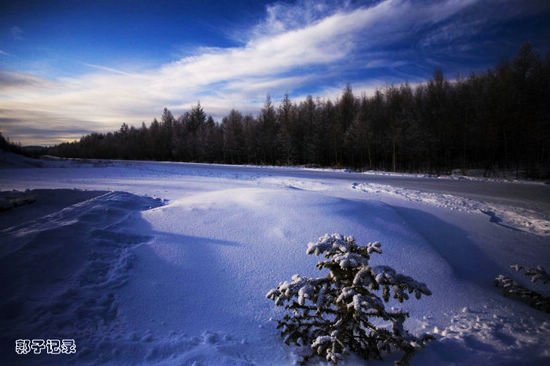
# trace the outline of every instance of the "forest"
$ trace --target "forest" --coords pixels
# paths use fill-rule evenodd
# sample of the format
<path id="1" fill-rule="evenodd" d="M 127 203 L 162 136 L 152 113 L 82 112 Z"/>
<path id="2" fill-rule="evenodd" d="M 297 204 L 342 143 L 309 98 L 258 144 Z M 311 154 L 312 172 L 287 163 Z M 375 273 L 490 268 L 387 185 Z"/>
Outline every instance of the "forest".
<path id="1" fill-rule="evenodd" d="M 117 132 L 90 134 L 73 143 L 64 143 L 48 148 L 45 153 L 62 157 L 176 161 L 239 164 L 297 165 L 323 167 L 347 167 L 359 170 L 380 170 L 442 174 L 456 170 L 480 169 L 488 176 L 497 171 L 510 171 L 519 177 L 548 178 L 550 174 L 550 54 L 541 57 L 529 44 L 524 44 L 513 59 L 503 61 L 491 70 L 447 80 L 441 70 L 435 70 L 432 79 L 413 87 L 408 84 L 386 86 L 370 96 L 356 96 L 348 84 L 337 100 L 308 97 L 300 102 L 293 101 L 286 95 L 276 106 L 268 95 L 264 105 L 257 115 L 246 115 L 233 109 L 220 121 L 216 121 L 204 111 L 199 103 L 190 110 L 177 117 L 165 108 L 160 119 L 135 127 L 123 123 Z"/>

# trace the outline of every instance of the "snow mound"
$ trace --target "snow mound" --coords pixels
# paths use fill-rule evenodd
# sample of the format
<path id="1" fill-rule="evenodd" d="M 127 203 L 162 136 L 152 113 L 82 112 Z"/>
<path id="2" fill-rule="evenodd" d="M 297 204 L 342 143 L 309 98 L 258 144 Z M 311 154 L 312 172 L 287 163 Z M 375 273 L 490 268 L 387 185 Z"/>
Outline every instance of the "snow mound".
<path id="1" fill-rule="evenodd" d="M 353 183 L 351 188 L 372 194 L 381 195 L 387 195 L 396 198 L 429 205 L 446 208 L 452 210 L 469 212 L 474 213 L 481 213 L 489 216 L 491 222 L 510 229 L 529 232 L 541 236 L 550 236 L 550 217 L 544 213 L 524 208 L 485 202 L 443 193 L 426 192 L 410 189 L 372 183 Z"/>
<path id="2" fill-rule="evenodd" d="M 257 188 L 237 188 L 233 189 L 224 189 L 213 192 L 200 193 L 178 199 L 164 206 L 157 208 L 156 211 L 169 211 L 173 212 L 178 209 L 191 210 L 206 210 L 219 208 L 227 205 L 232 206 L 242 206 L 253 209 L 262 206 L 262 196 L 266 195 L 269 191 L 265 189 Z"/>

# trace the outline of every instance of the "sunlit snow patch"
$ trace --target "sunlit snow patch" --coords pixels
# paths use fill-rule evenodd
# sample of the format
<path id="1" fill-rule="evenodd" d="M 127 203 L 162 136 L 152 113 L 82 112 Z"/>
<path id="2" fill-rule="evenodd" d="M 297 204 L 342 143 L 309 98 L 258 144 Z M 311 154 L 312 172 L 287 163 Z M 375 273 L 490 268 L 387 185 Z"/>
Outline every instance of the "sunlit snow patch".
<path id="1" fill-rule="evenodd" d="M 329 185 L 317 180 L 307 179 L 297 179 L 282 177 L 267 177 L 263 178 L 259 178 L 257 182 L 272 185 L 278 187 L 284 187 L 292 189 L 304 190 L 309 191 L 324 191 L 329 189 Z"/>
<path id="2" fill-rule="evenodd" d="M 370 183 L 353 183 L 352 188 L 371 194 L 386 195 L 405 200 L 447 208 L 453 210 L 477 213 L 482 213 L 489 216 L 491 222 L 510 229 L 530 232 L 537 235 L 546 236 L 550 236 L 550 218 L 544 213 L 523 208 L 503 205 L 485 202 L 443 193 L 427 192 L 385 185 Z"/>

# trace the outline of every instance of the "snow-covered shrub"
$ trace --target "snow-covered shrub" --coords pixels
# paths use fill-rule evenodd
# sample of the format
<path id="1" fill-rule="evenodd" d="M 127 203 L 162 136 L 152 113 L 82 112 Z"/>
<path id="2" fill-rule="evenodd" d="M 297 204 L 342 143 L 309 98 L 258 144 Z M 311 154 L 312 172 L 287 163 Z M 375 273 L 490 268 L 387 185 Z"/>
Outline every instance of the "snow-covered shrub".
<path id="1" fill-rule="evenodd" d="M 509 277 L 500 274 L 495 280 L 495 285 L 503 290 L 503 295 L 519 299 L 536 309 L 550 313 L 550 298 L 544 296 L 519 284 Z M 530 277 L 531 282 L 535 283 L 539 281 L 545 284 L 550 284 L 550 275 L 540 266 L 533 268 L 525 268 L 522 266 L 515 264 L 510 267 L 516 271 L 523 272 L 526 276 Z"/>
<path id="2" fill-rule="evenodd" d="M 353 237 L 336 234 L 327 234 L 314 243 L 308 243 L 307 254 L 324 255 L 324 259 L 317 263 L 317 269 L 328 269 L 328 276 L 319 278 L 310 278 L 294 275 L 290 282 L 285 281 L 267 293 L 267 297 L 288 311 L 277 323 L 286 344 L 292 343 L 306 350 L 301 362 L 305 364 L 313 357 L 317 355 L 336 365 L 347 352 L 352 352 L 365 359 L 381 359 L 382 353 L 398 350 L 405 352 L 403 358 L 395 364 L 405 365 L 414 351 L 424 345 L 431 338 L 428 334 L 417 337 L 405 330 L 403 324 L 409 314 L 399 309 L 386 310 L 385 305 L 392 297 L 403 303 L 412 293 L 418 299 L 423 295 L 432 295 L 425 284 L 416 281 L 410 277 L 399 274 L 389 266 L 369 266 L 370 255 L 377 253 L 381 255 L 381 244 L 377 242 L 369 243 L 365 246 L 358 246 Z"/>

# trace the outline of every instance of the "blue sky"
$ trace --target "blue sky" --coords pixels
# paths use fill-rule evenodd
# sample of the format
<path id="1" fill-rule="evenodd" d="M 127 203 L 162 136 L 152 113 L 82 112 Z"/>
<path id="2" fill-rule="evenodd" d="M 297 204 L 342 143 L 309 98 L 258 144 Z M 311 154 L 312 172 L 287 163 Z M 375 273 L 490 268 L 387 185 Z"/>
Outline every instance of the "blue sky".
<path id="1" fill-rule="evenodd" d="M 166 107 L 178 115 L 200 101 L 206 112 L 219 119 L 233 107 L 247 113 L 257 113 L 268 93 L 276 103 L 286 92 L 297 101 L 309 94 L 325 98 L 336 98 L 347 83 L 351 84 L 356 94 L 371 93 L 377 88 L 404 82 L 415 84 L 428 79 L 436 67 L 441 68 L 449 79 L 487 69 L 503 59 L 513 57 L 522 43 L 530 41 L 541 55 L 550 52 L 550 1 L 537 0 L 335 1 L 265 2 L 248 0 L 220 1 L 113 1 L 0 1 L 0 132 L 24 144 L 49 144 L 73 140 L 92 131 L 107 131 L 116 129 L 124 122 L 137 125 L 144 121 L 148 123 Z"/>

